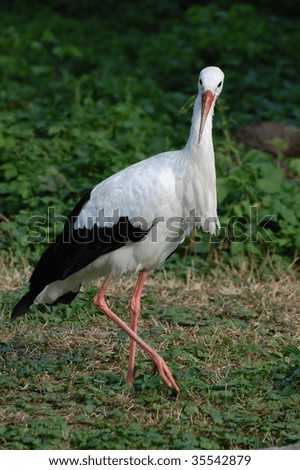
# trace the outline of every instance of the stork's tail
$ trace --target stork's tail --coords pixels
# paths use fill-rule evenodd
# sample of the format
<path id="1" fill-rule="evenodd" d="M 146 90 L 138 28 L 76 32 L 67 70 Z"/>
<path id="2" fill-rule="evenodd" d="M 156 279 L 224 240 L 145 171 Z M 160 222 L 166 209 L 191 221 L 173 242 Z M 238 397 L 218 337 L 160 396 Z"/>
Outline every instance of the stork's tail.
<path id="1" fill-rule="evenodd" d="M 23 315 L 28 309 L 32 303 L 33 303 L 36 296 L 34 295 L 30 292 L 29 292 L 23 296 L 16 305 L 13 310 L 11 316 L 11 320 L 14 320 L 19 316 Z"/>
<path id="2" fill-rule="evenodd" d="M 33 304 L 38 294 L 34 294 L 30 291 L 24 295 L 16 305 L 13 310 L 11 316 L 11 320 L 15 320 L 18 317 L 26 313 L 31 304 Z M 59 297 L 53 302 L 51 304 L 47 303 L 45 305 L 56 305 L 60 303 L 66 304 L 70 304 L 76 296 L 81 286 L 80 284 L 75 287 L 74 291 L 67 292 Z"/>

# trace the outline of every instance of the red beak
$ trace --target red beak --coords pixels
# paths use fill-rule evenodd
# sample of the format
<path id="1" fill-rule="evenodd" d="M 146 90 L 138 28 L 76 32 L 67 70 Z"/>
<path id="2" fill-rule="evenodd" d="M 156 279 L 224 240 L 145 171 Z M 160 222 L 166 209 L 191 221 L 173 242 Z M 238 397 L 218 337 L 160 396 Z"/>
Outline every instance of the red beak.
<path id="1" fill-rule="evenodd" d="M 206 120 L 213 102 L 215 96 L 209 89 L 202 94 L 202 104 L 201 119 L 199 133 L 198 139 L 198 143 L 199 145 L 202 135 L 205 126 Z"/>

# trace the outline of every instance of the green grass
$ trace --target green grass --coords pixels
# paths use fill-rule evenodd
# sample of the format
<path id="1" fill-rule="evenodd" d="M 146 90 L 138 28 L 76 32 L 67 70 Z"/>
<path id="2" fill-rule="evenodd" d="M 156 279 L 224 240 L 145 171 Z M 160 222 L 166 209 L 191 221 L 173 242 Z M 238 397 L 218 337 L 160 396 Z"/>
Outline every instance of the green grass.
<path id="1" fill-rule="evenodd" d="M 18 299 L 20 292 L 2 292 L 1 345 L 0 406 L 0 444 L 3 449 L 215 449 L 237 449 L 258 448 L 292 443 L 300 439 L 300 398 L 299 339 L 300 328 L 296 305 L 297 283 L 291 276 L 265 283 L 249 283 L 223 277 L 219 281 L 210 277 L 200 282 L 193 279 L 187 284 L 170 279 L 163 282 L 158 276 L 145 287 L 139 330 L 142 338 L 160 352 L 168 364 L 181 390 L 178 397 L 165 385 L 147 357 L 138 350 L 134 387 L 128 387 L 125 383 L 128 348 L 128 337 L 98 313 L 90 303 L 95 287 L 85 291 L 72 306 L 53 308 L 32 309 L 32 313 L 18 323 L 10 324 L 8 318 L 11 304 Z M 108 297 L 110 306 L 128 321 L 127 301 L 132 282 L 118 282 Z"/>

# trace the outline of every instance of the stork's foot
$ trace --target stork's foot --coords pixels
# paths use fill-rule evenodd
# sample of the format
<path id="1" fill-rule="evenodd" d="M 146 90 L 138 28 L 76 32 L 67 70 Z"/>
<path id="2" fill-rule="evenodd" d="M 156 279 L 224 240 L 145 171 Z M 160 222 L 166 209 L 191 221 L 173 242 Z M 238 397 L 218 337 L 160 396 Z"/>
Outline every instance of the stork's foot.
<path id="1" fill-rule="evenodd" d="M 177 391 L 175 392 L 179 393 L 179 388 L 176 383 L 169 368 L 163 359 L 159 354 L 155 353 L 154 354 L 152 358 L 154 360 L 160 374 L 163 379 L 168 386 L 168 387 L 172 388 L 172 387 Z"/>
<path id="2" fill-rule="evenodd" d="M 178 394 L 179 392 L 179 388 L 176 383 L 168 367 L 163 359 L 157 354 L 157 357 L 152 359 L 156 361 L 153 363 L 152 372 L 153 376 L 158 370 L 163 379 L 170 388 L 174 387 L 174 388 Z M 132 374 L 128 374 L 127 376 L 127 380 L 126 381 L 128 385 L 133 385 L 134 380 Z M 158 361 L 160 363 L 160 367 L 158 363 Z"/>

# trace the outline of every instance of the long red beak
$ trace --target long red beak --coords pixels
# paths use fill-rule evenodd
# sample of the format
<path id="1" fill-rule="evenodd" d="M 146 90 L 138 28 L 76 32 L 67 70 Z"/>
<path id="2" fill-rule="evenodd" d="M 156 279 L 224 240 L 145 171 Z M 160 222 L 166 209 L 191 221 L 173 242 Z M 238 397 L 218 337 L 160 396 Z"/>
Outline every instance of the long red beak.
<path id="1" fill-rule="evenodd" d="M 205 126 L 206 120 L 213 102 L 215 96 L 209 89 L 202 94 L 202 106 L 201 119 L 199 133 L 198 139 L 198 143 L 199 145 L 202 135 Z"/>

